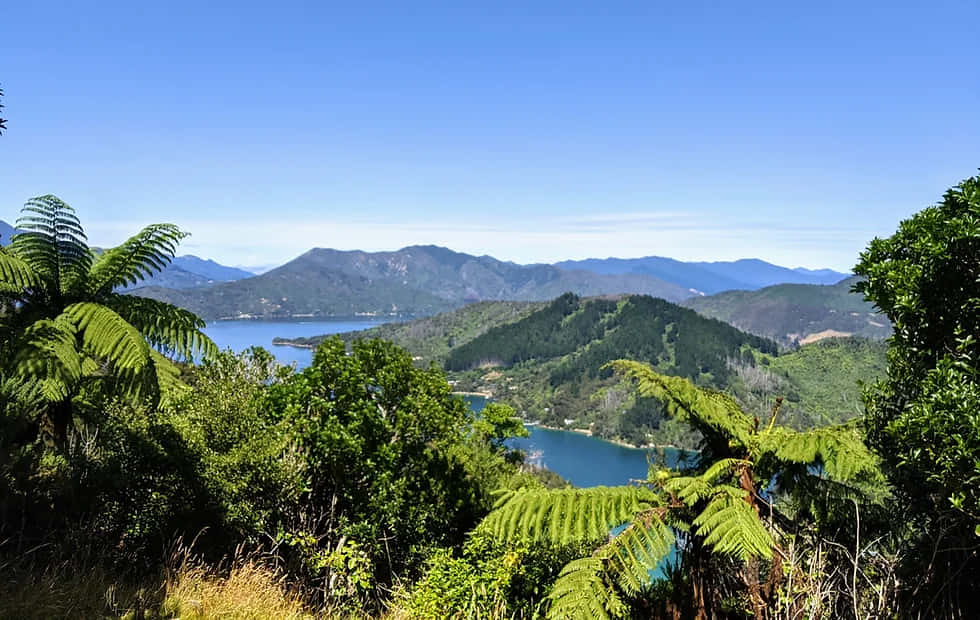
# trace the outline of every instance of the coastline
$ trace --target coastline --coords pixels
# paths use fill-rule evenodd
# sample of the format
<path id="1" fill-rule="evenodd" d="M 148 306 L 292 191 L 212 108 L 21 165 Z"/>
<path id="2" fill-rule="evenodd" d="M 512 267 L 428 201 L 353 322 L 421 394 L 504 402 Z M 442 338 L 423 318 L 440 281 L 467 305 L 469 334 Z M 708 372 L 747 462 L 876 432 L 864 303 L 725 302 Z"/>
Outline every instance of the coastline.
<path id="1" fill-rule="evenodd" d="M 686 452 L 694 452 L 694 450 L 689 449 L 670 444 L 648 444 L 644 446 L 636 446 L 618 438 L 607 438 L 594 435 L 590 429 L 572 428 L 562 428 L 548 425 L 537 422 L 524 422 L 525 426 L 535 426 L 543 429 L 568 432 L 575 432 L 581 434 L 626 448 L 636 450 L 646 450 L 671 449 Z"/>
<path id="2" fill-rule="evenodd" d="M 280 340 L 274 339 L 272 343 L 274 347 L 275 346 L 286 346 L 303 349 L 316 349 L 318 345 L 300 343 L 288 340 Z"/>

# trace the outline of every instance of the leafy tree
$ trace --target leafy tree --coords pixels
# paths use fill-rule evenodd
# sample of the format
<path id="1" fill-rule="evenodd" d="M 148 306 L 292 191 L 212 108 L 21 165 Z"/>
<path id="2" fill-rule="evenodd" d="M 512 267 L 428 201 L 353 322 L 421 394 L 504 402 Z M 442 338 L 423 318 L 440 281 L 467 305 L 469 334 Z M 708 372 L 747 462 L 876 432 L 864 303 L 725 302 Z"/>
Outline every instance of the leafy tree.
<path id="1" fill-rule="evenodd" d="M 696 427 L 703 438 L 698 465 L 688 471 L 657 470 L 645 485 L 549 491 L 529 489 L 505 492 L 480 527 L 505 540 L 528 539 L 563 544 L 587 541 L 597 542 L 594 554 L 568 563 L 550 591 L 549 618 L 594 618 L 621 617 L 628 611 L 622 596 L 639 594 L 649 580 L 648 571 L 655 569 L 677 541 L 676 531 L 686 532 L 682 544 L 693 587 L 693 609 L 700 616 L 719 612 L 721 574 L 711 572 L 712 562 L 722 561 L 727 569 L 741 573 L 745 595 L 755 617 L 763 617 L 778 604 L 776 586 L 782 578 L 781 551 L 777 533 L 793 521 L 774 500 L 774 494 L 796 499 L 797 518 L 817 514 L 825 498 L 861 497 L 879 478 L 876 462 L 853 425 L 798 432 L 775 424 L 778 408 L 764 427 L 726 394 L 697 387 L 687 379 L 657 374 L 651 367 L 637 362 L 613 361 L 612 368 L 635 381 L 642 396 L 660 400 L 667 415 Z M 768 580 L 763 582 L 761 561 L 771 561 Z"/>
<path id="2" fill-rule="evenodd" d="M 354 542 L 368 555 L 374 580 L 385 584 L 420 568 L 429 548 L 461 544 L 464 534 L 485 514 L 481 481 L 470 475 L 459 454 L 473 415 L 461 398 L 455 397 L 439 368 L 418 369 L 408 353 L 388 342 L 377 340 L 355 342 L 349 354 L 339 337 L 322 342 L 310 367 L 269 389 L 266 406 L 271 413 L 291 423 L 304 457 L 310 512 L 322 518 L 289 525 L 295 538 L 315 541 L 310 550 L 313 556 Z"/>
<path id="3" fill-rule="evenodd" d="M 904 514 L 908 515 L 921 553 L 912 557 L 910 598 L 924 615 L 948 614 L 969 616 L 977 613 L 975 594 L 980 587 L 980 356 L 980 177 L 971 177 L 945 193 L 942 201 L 901 222 L 894 236 L 872 240 L 854 271 L 865 279 L 854 287 L 886 314 L 895 326 L 888 351 L 888 378 L 869 387 L 865 394 L 869 442 L 884 460 Z"/>
<path id="4" fill-rule="evenodd" d="M 214 353 L 215 345 L 201 332 L 204 322 L 193 314 L 166 303 L 120 294 L 115 289 L 137 282 L 164 268 L 173 257 L 178 242 L 187 235 L 171 224 L 150 225 L 118 247 L 97 254 L 87 245 L 85 233 L 73 209 L 52 194 L 28 200 L 16 225 L 22 230 L 6 248 L 0 248 L 0 365 L 8 374 L 37 382 L 47 403 L 45 414 L 47 430 L 57 443 L 64 443 L 73 421 L 73 402 L 88 388 L 104 390 L 133 399 L 158 402 L 179 387 L 179 370 L 167 357 L 191 358 Z"/>

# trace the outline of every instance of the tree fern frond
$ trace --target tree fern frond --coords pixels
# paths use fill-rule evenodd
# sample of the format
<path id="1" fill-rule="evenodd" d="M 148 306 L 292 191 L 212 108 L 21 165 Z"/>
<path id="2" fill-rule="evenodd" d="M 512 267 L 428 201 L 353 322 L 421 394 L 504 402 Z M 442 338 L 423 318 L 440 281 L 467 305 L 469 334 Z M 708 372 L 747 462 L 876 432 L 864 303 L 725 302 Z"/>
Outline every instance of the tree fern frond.
<path id="1" fill-rule="evenodd" d="M 200 330 L 205 326 L 205 322 L 193 313 L 168 303 L 152 299 L 128 295 L 111 294 L 103 302 L 136 328 L 152 346 L 167 355 L 175 355 L 185 360 L 209 359 L 217 354 L 217 346 Z"/>
<path id="2" fill-rule="evenodd" d="M 594 556 L 574 560 L 565 565 L 548 596 L 550 603 L 547 613 L 547 618 L 555 620 L 583 620 L 620 618 L 626 614 L 627 608 L 619 598 L 615 590 L 606 578 L 602 559 Z"/>
<path id="3" fill-rule="evenodd" d="M 96 358 L 104 360 L 110 364 L 115 371 L 138 374 L 145 369 L 150 362 L 150 347 L 139 331 L 111 309 L 100 304 L 89 302 L 68 305 L 62 315 L 76 326 L 82 349 Z"/>
<path id="4" fill-rule="evenodd" d="M 89 286 L 92 293 L 98 295 L 110 293 L 116 288 L 137 283 L 164 269 L 174 258 L 178 243 L 188 235 L 173 224 L 155 224 L 145 228 L 122 244 L 103 253 L 92 267 Z"/>
<path id="5" fill-rule="evenodd" d="M 659 510 L 649 510 L 637 516 L 634 521 L 596 553 L 607 560 L 607 572 L 616 578 L 616 581 L 623 590 L 632 594 L 639 592 L 649 581 L 649 575 L 669 553 L 675 541 L 674 531 L 663 521 Z"/>
<path id="6" fill-rule="evenodd" d="M 45 195 L 29 199 L 21 210 L 23 214 L 17 221 L 17 227 L 23 231 L 15 236 L 10 246 L 13 252 L 31 265 L 41 277 L 51 282 L 54 288 L 64 294 L 73 290 L 86 280 L 92 264 L 92 255 L 83 229 L 73 209 L 54 195 Z"/>
<path id="7" fill-rule="evenodd" d="M 654 371 L 648 364 L 627 360 L 617 360 L 607 364 L 617 373 L 634 381 L 641 395 L 656 399 L 662 403 L 667 414 L 679 420 L 687 422 L 707 436 L 727 440 L 732 438 L 746 444 L 754 428 L 753 421 L 742 410 L 734 399 L 723 393 L 698 387 L 686 378 L 663 375 Z"/>
<path id="8" fill-rule="evenodd" d="M 595 541 L 607 538 L 612 528 L 630 522 L 635 515 L 659 504 L 659 499 L 651 490 L 641 487 L 595 487 L 586 489 L 566 489 L 556 490 L 524 489 L 513 493 L 484 519 L 480 527 L 485 529 L 499 539 L 510 540 L 521 538 L 564 544 L 579 541 Z"/>
<path id="9" fill-rule="evenodd" d="M 772 554 L 773 539 L 752 506 L 746 501 L 745 492 L 729 486 L 726 490 L 716 493 L 693 522 L 699 536 L 704 537 L 704 542 L 718 553 L 735 557 L 743 561 L 756 557 L 771 558 Z"/>
<path id="10" fill-rule="evenodd" d="M 180 400 L 190 389 L 180 378 L 180 369 L 171 361 L 156 351 L 151 349 L 150 355 L 155 373 L 156 387 L 160 397 L 160 404 L 166 406 Z"/>
<path id="11" fill-rule="evenodd" d="M 31 289 L 41 285 L 41 279 L 28 262 L 10 253 L 0 249 L 0 286 L 9 287 L 9 292 L 15 292 L 24 289 Z"/>
<path id="12" fill-rule="evenodd" d="M 21 377 L 0 375 L 0 413 L 10 418 L 16 414 L 28 418 L 33 418 L 42 412 L 47 401 L 38 382 L 25 380 Z"/>
<path id="13" fill-rule="evenodd" d="M 760 450 L 771 454 L 783 461 L 808 465 L 821 465 L 828 476 L 840 481 L 847 481 L 868 476 L 882 480 L 877 458 L 867 447 L 857 429 L 850 426 L 832 426 L 800 432 L 778 427 L 763 433 L 759 443 Z"/>
<path id="14" fill-rule="evenodd" d="M 74 326 L 65 319 L 41 319 L 29 326 L 15 342 L 14 349 L 16 353 L 12 366 L 17 376 L 30 378 L 37 383 L 45 399 L 52 402 L 63 400 L 69 396 L 71 386 L 77 382 L 83 373 L 82 358 L 77 351 Z"/>

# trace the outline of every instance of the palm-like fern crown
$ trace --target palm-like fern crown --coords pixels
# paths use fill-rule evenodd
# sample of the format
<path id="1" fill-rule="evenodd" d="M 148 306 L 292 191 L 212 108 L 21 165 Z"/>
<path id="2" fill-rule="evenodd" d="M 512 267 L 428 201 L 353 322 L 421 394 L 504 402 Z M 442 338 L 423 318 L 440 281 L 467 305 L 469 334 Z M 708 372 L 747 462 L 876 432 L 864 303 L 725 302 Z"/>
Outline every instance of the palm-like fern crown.
<path id="1" fill-rule="evenodd" d="M 158 398 L 177 385 L 177 371 L 168 358 L 208 357 L 216 347 L 201 331 L 205 323 L 194 314 L 163 302 L 115 293 L 117 288 L 138 282 L 169 265 L 184 233 L 172 223 L 148 226 L 126 242 L 97 256 L 88 246 L 85 233 L 73 209 L 55 196 L 47 195 L 28 200 L 16 225 L 22 230 L 7 248 L 0 248 L 0 351 L 10 372 L 37 381 L 48 401 L 66 401 L 85 377 L 108 376 L 129 396 Z"/>
<path id="2" fill-rule="evenodd" d="M 799 432 L 775 425 L 775 416 L 764 429 L 726 394 L 697 387 L 686 379 L 661 375 L 645 364 L 623 360 L 611 363 L 613 369 L 636 384 L 640 394 L 661 400 L 667 414 L 689 423 L 701 432 L 704 440 L 697 469 L 684 472 L 660 470 L 642 487 L 604 487 L 555 491 L 527 490 L 504 494 L 480 527 L 502 539 L 527 539 L 557 543 L 601 541 L 593 556 L 568 563 L 551 589 L 549 618 L 617 617 L 626 612 L 617 592 L 635 593 L 670 550 L 677 530 L 687 531 L 716 553 L 737 561 L 772 557 L 776 543 L 771 529 L 759 512 L 763 503 L 768 514 L 776 510 L 759 491 L 773 480 L 787 491 L 803 488 L 811 490 L 862 493 L 862 482 L 882 480 L 875 460 L 853 427 L 836 427 Z M 613 528 L 625 525 L 625 529 L 613 536 Z"/>

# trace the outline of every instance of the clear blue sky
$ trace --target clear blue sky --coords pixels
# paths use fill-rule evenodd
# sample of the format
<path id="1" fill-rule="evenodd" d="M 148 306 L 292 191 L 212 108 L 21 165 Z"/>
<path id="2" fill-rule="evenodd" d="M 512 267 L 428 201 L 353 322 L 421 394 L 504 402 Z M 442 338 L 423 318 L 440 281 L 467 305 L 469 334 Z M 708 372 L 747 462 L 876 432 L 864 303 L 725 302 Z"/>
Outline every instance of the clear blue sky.
<path id="1" fill-rule="evenodd" d="M 313 246 L 378 250 L 425 242 L 522 262 L 588 257 L 661 255 L 701 261 L 756 256 L 790 266 L 850 268 L 870 237 L 891 234 L 899 220 L 936 201 L 946 188 L 980 168 L 980 2 L 785 2 L 562 2 L 424 3 L 9 2 L 0 17 L 0 77 L 9 129 L 0 139 L 0 219 L 11 221 L 29 196 L 53 192 L 77 208 L 94 244 L 115 244 L 146 223 L 172 220 L 193 233 L 182 250 L 244 266 L 282 262 Z"/>

